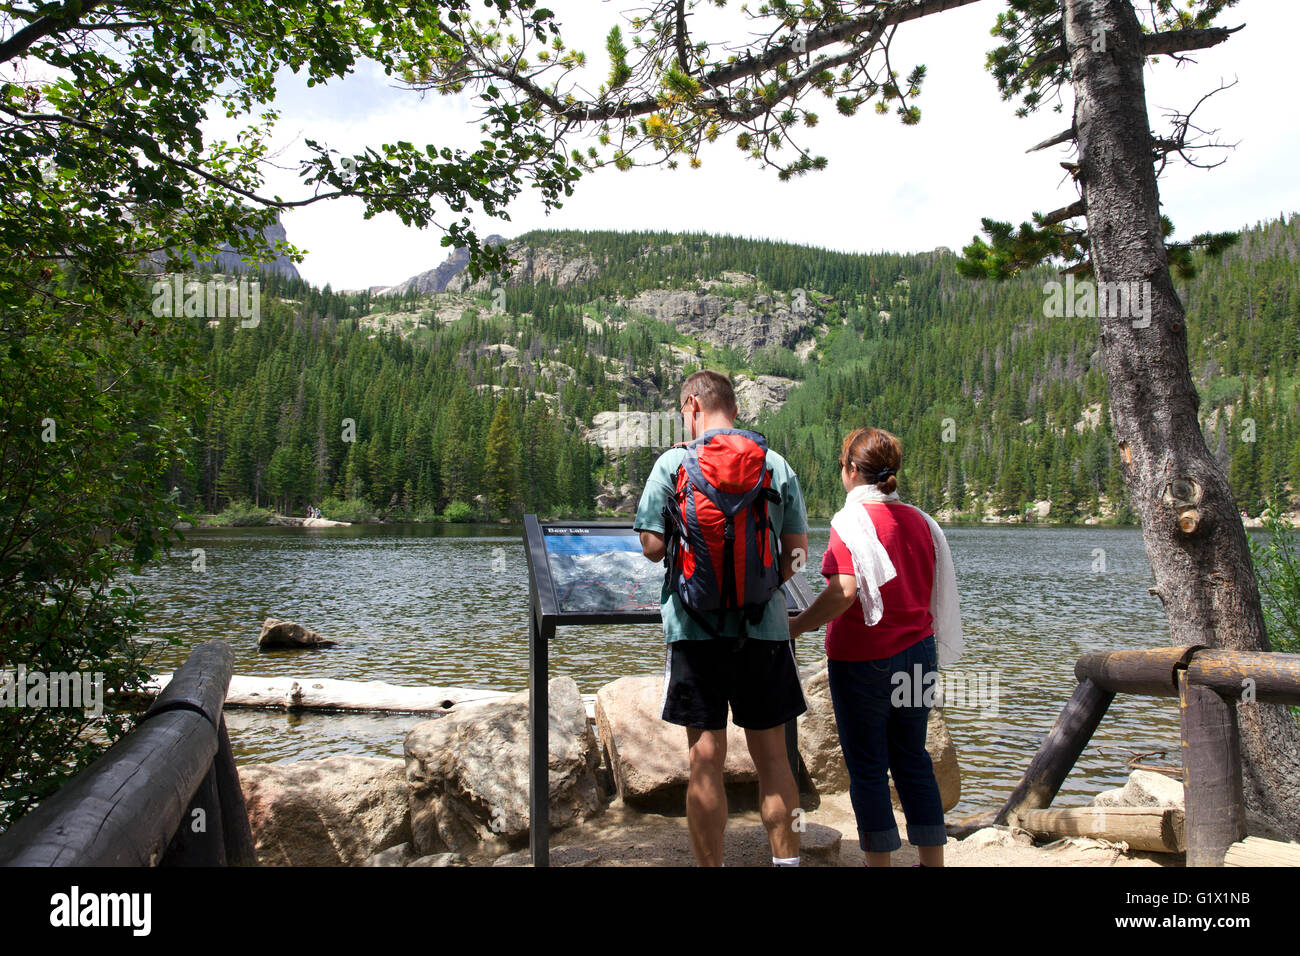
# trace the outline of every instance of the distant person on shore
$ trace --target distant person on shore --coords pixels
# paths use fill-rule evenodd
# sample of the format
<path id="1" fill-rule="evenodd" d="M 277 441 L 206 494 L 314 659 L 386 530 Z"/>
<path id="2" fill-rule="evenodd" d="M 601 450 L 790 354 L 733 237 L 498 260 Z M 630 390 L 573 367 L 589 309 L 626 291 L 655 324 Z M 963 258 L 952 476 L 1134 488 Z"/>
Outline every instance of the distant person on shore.
<path id="1" fill-rule="evenodd" d="M 902 846 L 890 799 L 887 773 L 891 773 L 906 817 L 909 843 L 918 848 L 921 866 L 942 866 L 946 833 L 939 789 L 925 744 L 929 711 L 938 687 L 938 669 L 959 657 L 963 642 L 955 573 L 943 530 L 927 514 L 899 500 L 896 476 L 901 466 L 901 444 L 892 434 L 877 428 L 859 428 L 845 438 L 840 459 L 842 484 L 847 494 L 845 507 L 833 517 L 829 544 L 820 569 L 828 584 L 809 608 L 790 621 L 792 636 L 828 624 L 825 640 L 829 685 L 843 755 L 850 775 L 850 794 L 867 866 L 890 866 L 891 852 Z"/>
<path id="2" fill-rule="evenodd" d="M 780 585 L 794 574 L 794 563 L 807 549 L 805 506 L 796 476 L 782 457 L 767 448 L 761 434 L 733 428 L 737 409 L 732 383 L 721 373 L 705 370 L 689 376 L 681 388 L 681 413 L 690 441 L 677 444 L 660 456 L 648 477 L 634 521 L 647 559 L 667 562 L 668 570 L 661 598 L 667 652 L 661 719 L 685 727 L 689 756 L 687 815 L 692 848 L 700 866 L 721 866 L 727 810 L 723 771 L 726 756 L 728 706 L 735 724 L 743 729 L 758 774 L 762 817 L 769 839 L 774 865 L 798 866 L 800 837 L 793 827 L 800 798 L 786 750 L 785 724 L 807 710 L 789 634 L 787 606 Z"/>

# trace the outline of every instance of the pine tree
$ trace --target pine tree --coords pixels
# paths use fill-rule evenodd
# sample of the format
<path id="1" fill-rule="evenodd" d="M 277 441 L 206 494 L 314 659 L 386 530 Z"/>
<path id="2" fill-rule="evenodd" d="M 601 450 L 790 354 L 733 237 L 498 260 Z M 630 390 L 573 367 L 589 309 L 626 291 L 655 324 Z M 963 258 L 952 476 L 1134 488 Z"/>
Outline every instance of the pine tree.
<path id="1" fill-rule="evenodd" d="M 484 472 L 484 492 L 493 511 L 496 515 L 509 517 L 517 514 L 521 503 L 519 456 L 518 440 L 509 400 L 500 400 L 488 431 Z"/>

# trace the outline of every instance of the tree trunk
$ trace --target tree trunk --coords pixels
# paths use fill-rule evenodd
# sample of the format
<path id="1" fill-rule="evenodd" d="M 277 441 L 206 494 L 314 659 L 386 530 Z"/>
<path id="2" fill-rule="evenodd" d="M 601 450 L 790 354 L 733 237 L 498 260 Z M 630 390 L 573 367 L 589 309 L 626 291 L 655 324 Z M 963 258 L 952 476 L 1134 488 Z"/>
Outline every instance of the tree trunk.
<path id="1" fill-rule="evenodd" d="M 1199 400 L 1189 371 L 1184 310 L 1174 290 L 1160 228 L 1158 196 L 1144 86 L 1140 28 L 1130 0 L 1065 0 L 1065 33 L 1075 97 L 1075 125 L 1092 260 L 1097 282 L 1146 282 L 1141 303 L 1150 307 L 1115 315 L 1098 307 L 1101 349 L 1108 376 L 1112 425 L 1127 486 L 1142 523 L 1145 545 L 1155 578 L 1154 592 L 1165 606 L 1174 643 L 1244 650 L 1270 650 L 1245 534 L 1226 476 L 1205 444 L 1197 418 Z M 1247 808 L 1264 823 L 1294 839 L 1300 839 L 1300 733 L 1286 708 L 1275 704 L 1241 703 L 1238 707 Z"/>

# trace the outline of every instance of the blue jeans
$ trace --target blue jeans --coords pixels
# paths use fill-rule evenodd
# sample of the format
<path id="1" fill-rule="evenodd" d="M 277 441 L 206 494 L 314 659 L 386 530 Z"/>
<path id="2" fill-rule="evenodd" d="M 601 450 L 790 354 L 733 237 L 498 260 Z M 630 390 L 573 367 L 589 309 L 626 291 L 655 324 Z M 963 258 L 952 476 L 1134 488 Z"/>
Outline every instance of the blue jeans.
<path id="1" fill-rule="evenodd" d="M 947 843 L 942 804 L 931 761 L 925 747 L 929 707 L 923 703 L 925 689 L 934 686 L 931 674 L 937 673 L 937 654 L 933 634 L 892 657 L 865 661 L 828 661 L 829 685 L 842 751 L 850 777 L 850 796 L 858 826 L 860 847 L 866 852 L 890 852 L 902 846 L 890 799 L 887 772 L 891 773 L 906 817 L 908 840 L 914 846 L 939 846 Z M 919 663 L 923 686 L 913 687 Z M 907 681 L 900 681 L 896 674 L 906 675 Z"/>

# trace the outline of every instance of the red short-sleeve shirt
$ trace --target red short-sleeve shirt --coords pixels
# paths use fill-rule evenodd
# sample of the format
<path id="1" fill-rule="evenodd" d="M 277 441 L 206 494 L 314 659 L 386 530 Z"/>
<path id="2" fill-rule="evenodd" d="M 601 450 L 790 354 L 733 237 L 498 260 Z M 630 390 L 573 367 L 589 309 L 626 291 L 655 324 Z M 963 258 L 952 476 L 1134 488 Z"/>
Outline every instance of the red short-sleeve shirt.
<path id="1" fill-rule="evenodd" d="M 828 658 L 847 661 L 874 660 L 892 657 L 933 633 L 933 623 L 929 608 L 934 578 L 934 546 L 927 521 L 921 511 L 900 502 L 864 502 L 879 538 L 898 574 L 880 588 L 883 613 L 878 623 L 870 628 L 865 623 L 861 604 L 858 599 L 841 615 L 827 624 L 825 647 Z M 854 575 L 851 553 L 833 528 L 820 570 L 826 578 L 839 574 Z"/>

